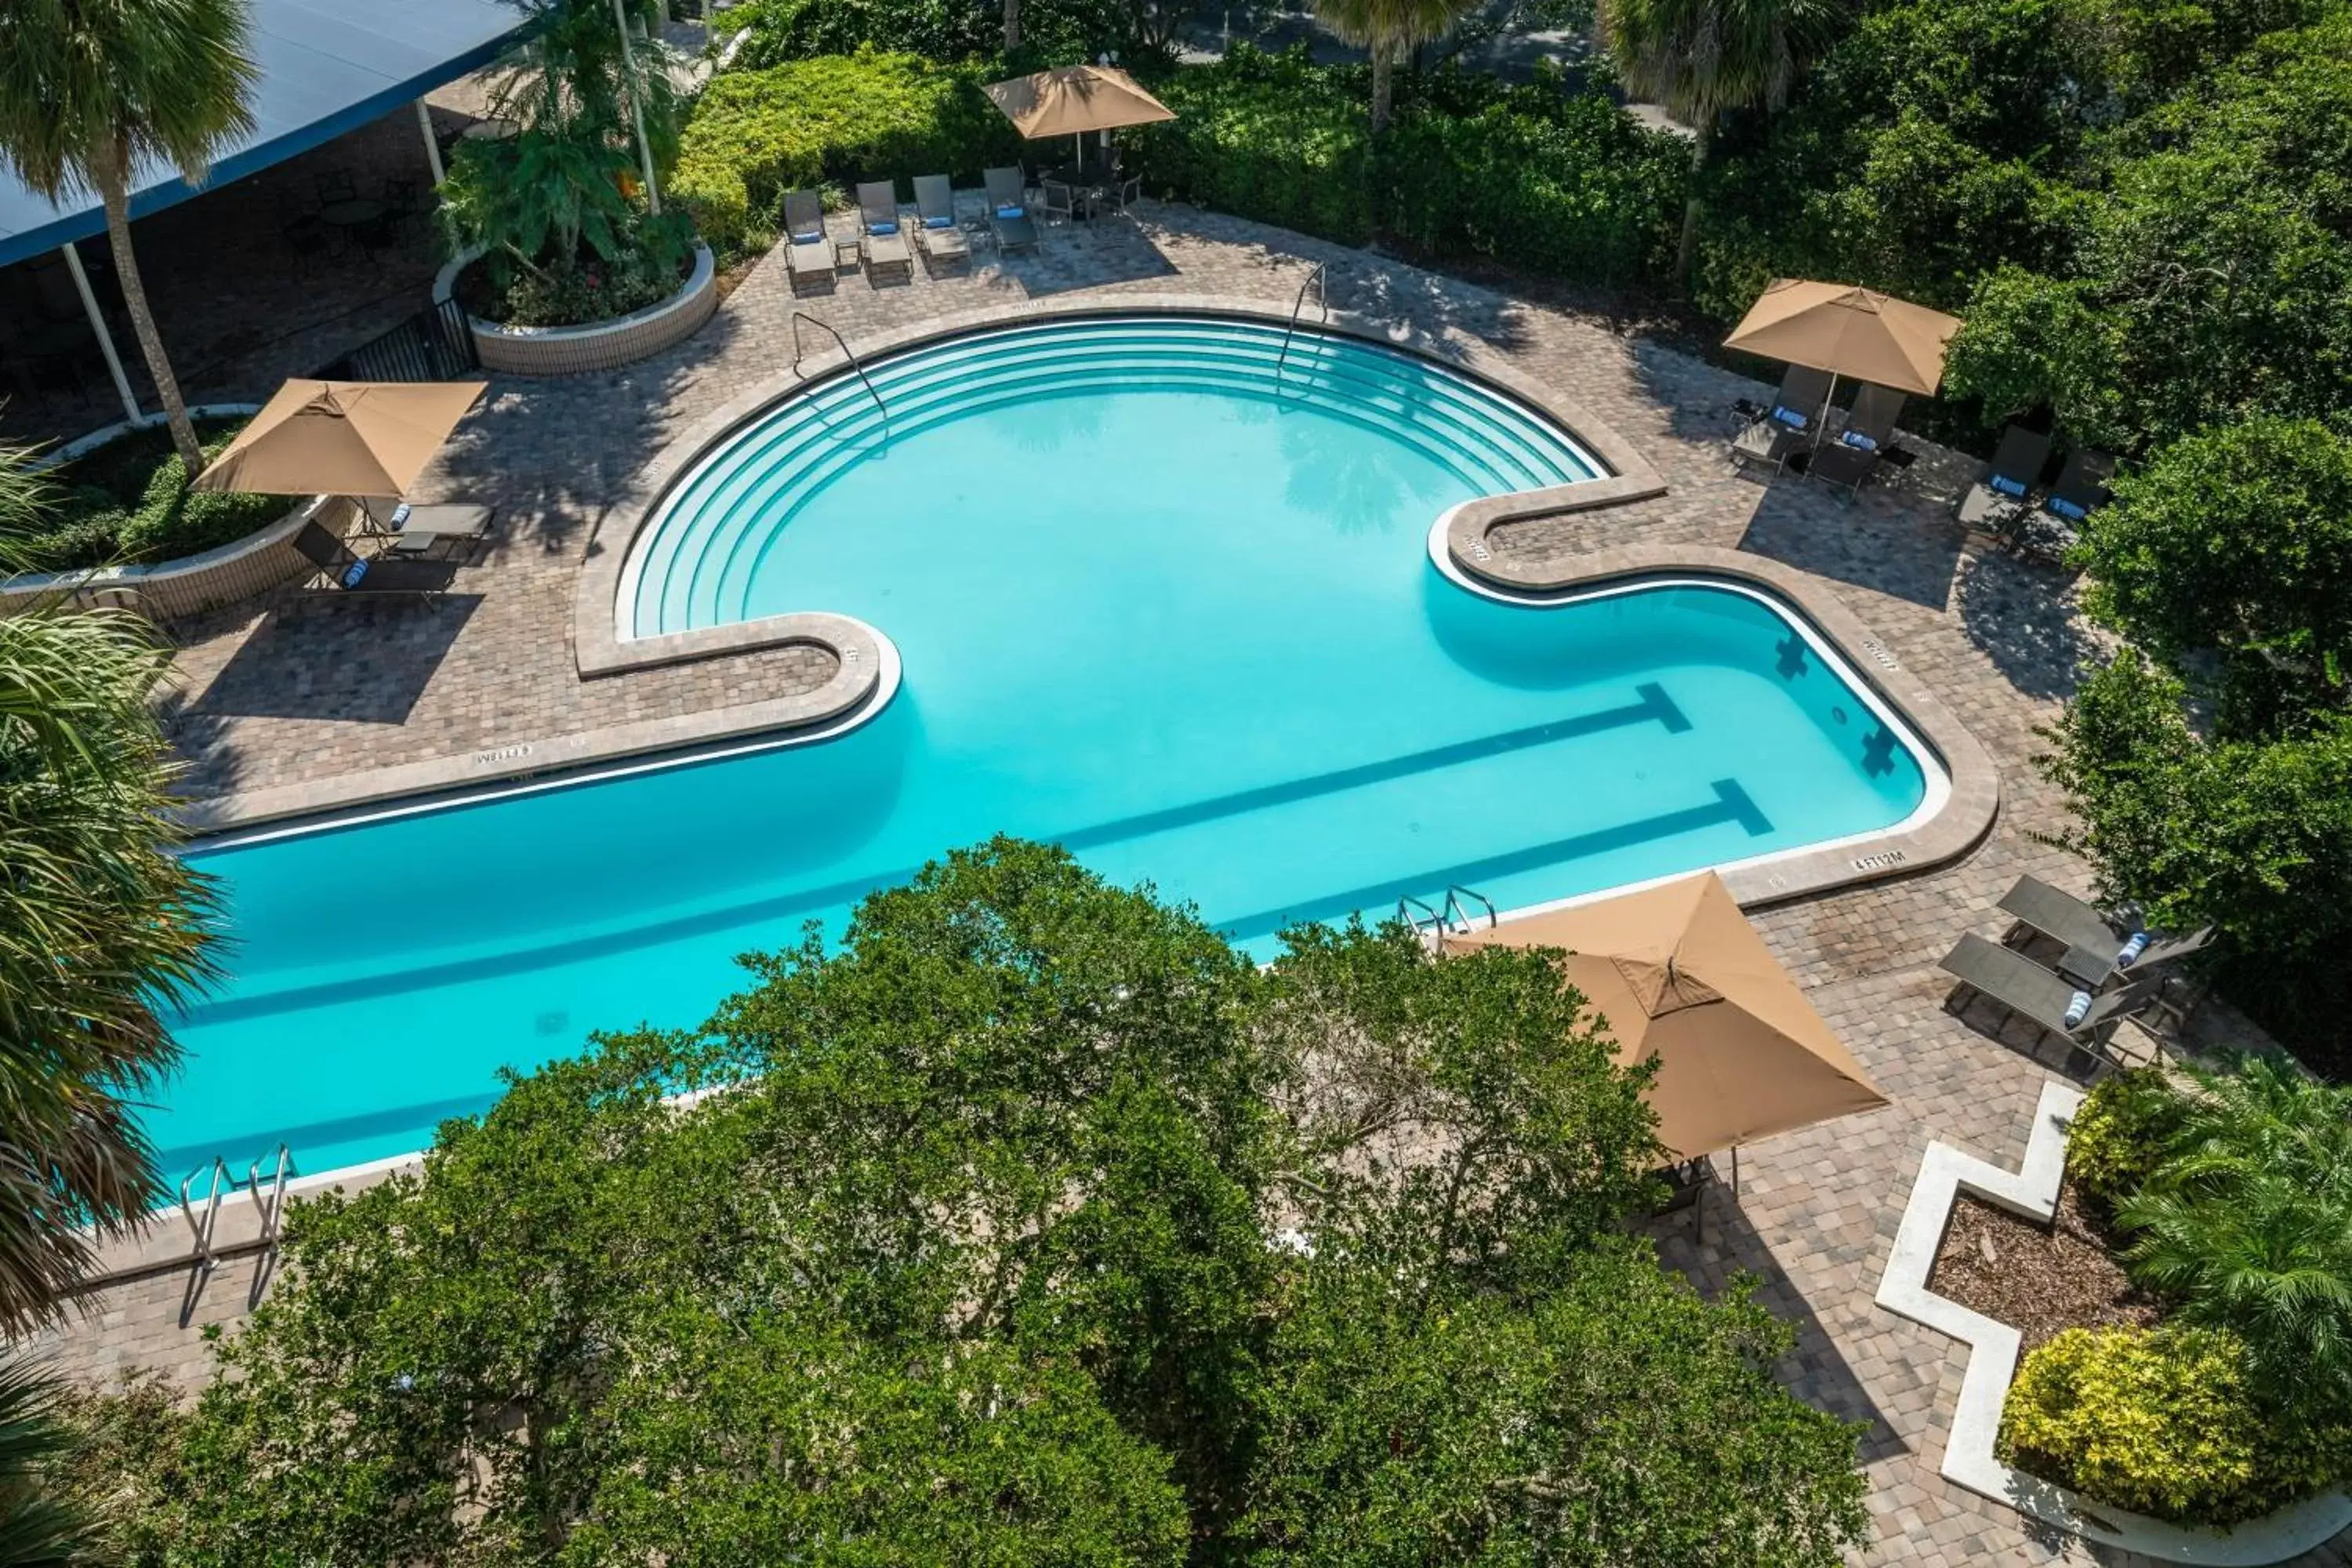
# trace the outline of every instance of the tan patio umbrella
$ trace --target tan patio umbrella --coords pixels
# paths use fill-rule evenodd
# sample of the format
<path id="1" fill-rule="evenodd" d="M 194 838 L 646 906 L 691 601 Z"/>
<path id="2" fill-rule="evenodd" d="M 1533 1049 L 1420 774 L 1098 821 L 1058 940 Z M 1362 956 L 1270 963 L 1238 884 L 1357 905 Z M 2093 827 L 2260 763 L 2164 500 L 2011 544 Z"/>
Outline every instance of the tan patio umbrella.
<path id="1" fill-rule="evenodd" d="M 1958 319 L 1891 296 L 1851 285 L 1782 279 L 1771 283 L 1725 342 L 1726 346 L 1916 395 L 1932 395 L 1940 384 L 1947 342 L 1961 324 Z"/>
<path id="2" fill-rule="evenodd" d="M 1085 132 L 1174 120 L 1175 114 L 1124 72 L 1109 66 L 1082 65 L 1046 71 L 988 85 L 983 90 L 1026 140 L 1069 134 L 1074 136 L 1074 155 L 1083 162 L 1081 137 Z"/>
<path id="3" fill-rule="evenodd" d="M 199 489 L 394 498 L 404 496 L 459 421 L 483 394 L 486 383 L 348 383 L 301 379 L 288 381 L 194 482 Z"/>
<path id="4" fill-rule="evenodd" d="M 1443 939 L 1449 952 L 1486 945 L 1560 947 L 1570 951 L 1563 973 L 1604 1018 L 1628 1064 L 1656 1055 L 1660 1067 L 1648 1099 L 1659 1117 L 1658 1140 L 1680 1161 L 1738 1146 L 1785 1131 L 1886 1104 L 1886 1100 L 1772 957 L 1719 879 L 1711 872 L 1643 890 Z"/>

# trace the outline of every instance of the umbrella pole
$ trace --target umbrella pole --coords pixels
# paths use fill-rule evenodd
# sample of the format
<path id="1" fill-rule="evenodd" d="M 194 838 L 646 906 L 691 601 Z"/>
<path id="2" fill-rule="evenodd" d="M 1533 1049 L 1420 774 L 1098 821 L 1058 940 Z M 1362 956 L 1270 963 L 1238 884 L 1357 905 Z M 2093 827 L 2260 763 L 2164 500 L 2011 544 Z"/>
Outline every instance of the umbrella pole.
<path id="1" fill-rule="evenodd" d="M 1829 384 L 1829 389 L 1815 426 L 1813 436 L 1813 444 L 1817 448 L 1826 430 L 1827 416 L 1833 403 L 1838 374 L 1832 370 Z M 1735 1149 L 1735 1170 L 1736 1166 L 1736 1152 Z"/>
<path id="2" fill-rule="evenodd" d="M 1738 1200 L 1740 1183 L 1738 1155 L 1738 1146 L 1735 1144 L 1731 1152 L 1732 1173 L 1732 1187 L 1735 1202 Z"/>

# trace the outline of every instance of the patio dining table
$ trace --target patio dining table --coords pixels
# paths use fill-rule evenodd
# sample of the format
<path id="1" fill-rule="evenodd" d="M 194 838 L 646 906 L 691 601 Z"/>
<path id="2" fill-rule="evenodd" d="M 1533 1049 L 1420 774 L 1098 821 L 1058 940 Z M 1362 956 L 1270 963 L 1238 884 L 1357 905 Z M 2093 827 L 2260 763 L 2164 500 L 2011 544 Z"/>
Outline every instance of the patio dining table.
<path id="1" fill-rule="evenodd" d="M 1117 178 L 1117 173 L 1107 164 L 1091 163 L 1084 165 L 1067 165 L 1045 171 L 1040 174 L 1040 182 L 1064 184 L 1071 189 L 1074 206 L 1090 220 L 1112 195 Z"/>

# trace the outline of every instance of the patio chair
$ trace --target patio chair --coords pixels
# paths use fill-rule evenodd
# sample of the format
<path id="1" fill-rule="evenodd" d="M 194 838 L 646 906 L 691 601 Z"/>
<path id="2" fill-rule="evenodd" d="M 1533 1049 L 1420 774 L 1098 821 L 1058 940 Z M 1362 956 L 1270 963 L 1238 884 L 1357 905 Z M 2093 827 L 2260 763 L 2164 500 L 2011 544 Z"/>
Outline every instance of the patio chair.
<path id="1" fill-rule="evenodd" d="M 322 592 L 346 595 L 436 596 L 446 591 L 457 569 L 455 562 L 358 556 L 325 527 L 314 521 L 306 522 L 292 540 L 295 548 L 319 569 L 317 574 L 327 579 Z"/>
<path id="2" fill-rule="evenodd" d="M 929 264 L 936 265 L 944 261 L 970 261 L 971 243 L 957 224 L 951 184 L 948 174 L 917 176 L 913 182 L 919 222 L 914 233 Z"/>
<path id="3" fill-rule="evenodd" d="M 1980 531 L 1995 531 L 1998 521 L 2022 509 L 2049 457 L 2052 437 L 2012 425 L 2005 430 L 1985 478 L 1973 486 L 1961 500 L 1957 518 L 1964 527 Z"/>
<path id="4" fill-rule="evenodd" d="M 1034 218 L 1029 215 L 1023 175 L 1018 168 L 1005 167 L 984 170 L 985 193 L 992 233 L 1001 252 L 1023 248 L 1036 250 L 1041 241 Z"/>
<path id="5" fill-rule="evenodd" d="M 830 287 L 837 278 L 835 252 L 826 229 L 825 216 L 819 194 L 813 190 L 798 190 L 786 194 L 783 207 L 788 279 L 796 294 L 804 281 L 822 279 Z"/>
<path id="6" fill-rule="evenodd" d="M 2009 933 L 2010 946 L 2029 932 L 2039 933 L 2069 947 L 2092 948 L 2109 944 L 2119 949 L 2127 935 L 2093 905 L 2032 876 L 2021 876 L 1999 902 L 1997 908 L 2012 917 L 2014 922 Z"/>
<path id="7" fill-rule="evenodd" d="M 2024 557 L 2058 563 L 2079 535 L 2079 523 L 2108 498 L 2107 482 L 2115 468 L 2115 459 L 2106 454 L 2078 448 L 2069 456 L 2037 511 L 2020 510 L 2003 521 L 1999 531 L 2004 544 Z"/>
<path id="8" fill-rule="evenodd" d="M 903 268 L 911 279 L 913 265 L 913 254 L 903 233 L 895 184 L 886 181 L 859 184 L 856 193 L 860 213 L 860 249 L 870 276 L 877 268 Z"/>
<path id="9" fill-rule="evenodd" d="M 2165 980 L 2161 973 L 2138 974 L 2091 1000 L 2087 1008 L 2070 1025 L 2068 1016 L 2079 993 L 2075 984 L 2009 948 L 1969 931 L 1938 964 L 1960 982 L 1946 1003 L 1948 1012 L 1960 1013 L 1971 995 L 1980 995 L 2035 1025 L 2042 1036 L 2057 1036 L 2078 1048 L 2104 1047 L 2121 1022 L 2152 1003 Z"/>
<path id="10" fill-rule="evenodd" d="M 1788 371 L 1778 393 L 1763 416 L 1745 427 L 1732 442 L 1732 458 L 1764 463 L 1779 470 L 1809 439 L 1832 387 L 1829 373 L 1794 364 Z"/>
<path id="11" fill-rule="evenodd" d="M 1892 446 L 1895 423 L 1905 404 L 1905 395 L 1891 388 L 1867 384 L 1857 397 L 1845 426 L 1835 439 L 1825 442 L 1814 451 L 1807 469 L 1808 476 L 1827 482 L 1847 485 L 1855 494 L 1880 467 L 1885 450 Z"/>
<path id="12" fill-rule="evenodd" d="M 392 502 L 381 498 L 361 498 L 359 505 L 363 529 L 390 540 L 387 548 L 400 555 L 422 554 L 444 541 L 455 541 L 469 544 L 486 538 L 496 515 L 495 508 L 467 504 L 438 504 L 418 505 L 404 500 Z"/>

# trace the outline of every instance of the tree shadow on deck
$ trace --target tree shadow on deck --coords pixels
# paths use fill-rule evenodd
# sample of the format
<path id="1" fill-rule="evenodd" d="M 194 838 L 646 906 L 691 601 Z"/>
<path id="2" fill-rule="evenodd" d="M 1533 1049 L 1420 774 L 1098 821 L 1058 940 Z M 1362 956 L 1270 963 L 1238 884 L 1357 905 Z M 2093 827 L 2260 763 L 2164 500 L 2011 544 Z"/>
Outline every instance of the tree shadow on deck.
<path id="1" fill-rule="evenodd" d="M 1640 1228 L 1655 1242 L 1662 1263 L 1685 1276 L 1708 1299 L 1717 1298 L 1735 1276 L 1744 1272 L 1758 1279 L 1757 1300 L 1796 1330 L 1796 1344 L 1776 1370 L 1780 1382 L 1807 1404 L 1845 1420 L 1867 1424 L 1858 1444 L 1858 1462 L 1866 1466 L 1911 1452 L 1911 1445 L 1898 1435 L 1838 1349 L 1827 1327 L 1733 1196 L 1728 1182 L 1717 1182 L 1703 1194 L 1704 1240 L 1696 1207 L 1656 1217 Z M 1865 1296 L 1857 1305 L 1864 1314 L 1875 1310 Z M 1860 1264 L 1867 1247 L 1857 1247 L 1852 1262 Z M 1717 1169 L 1728 1172 L 1727 1159 L 1717 1156 Z"/>
<path id="2" fill-rule="evenodd" d="M 451 594 L 428 602 L 366 600 L 324 594 L 290 595 L 278 601 L 197 696 L 178 702 L 170 716 L 177 725 L 212 725 L 236 718 L 308 719 L 396 725 L 405 722 L 447 652 L 482 602 L 479 594 Z"/>
<path id="3" fill-rule="evenodd" d="M 2077 611 L 2069 575 L 2059 569 L 2032 563 L 1996 552 L 1970 552 L 1961 562 L 1957 586 L 1960 622 L 1971 644 L 1983 652 L 2016 690 L 2032 698 L 2063 700 L 2074 695 L 2082 666 L 2097 651 L 2097 638 Z"/>

